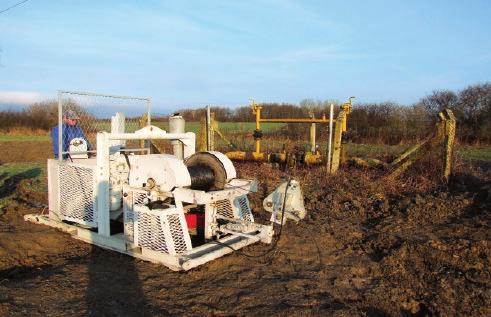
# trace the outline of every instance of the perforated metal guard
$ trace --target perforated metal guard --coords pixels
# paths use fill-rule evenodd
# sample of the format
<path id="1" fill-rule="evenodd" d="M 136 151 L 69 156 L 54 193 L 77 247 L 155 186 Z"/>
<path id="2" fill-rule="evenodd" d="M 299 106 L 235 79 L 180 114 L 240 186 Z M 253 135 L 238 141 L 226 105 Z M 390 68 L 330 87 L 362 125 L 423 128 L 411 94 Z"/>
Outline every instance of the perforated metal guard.
<path id="1" fill-rule="evenodd" d="M 67 220 L 86 225 L 97 227 L 97 215 L 94 206 L 94 172 L 93 167 L 86 167 L 78 165 L 72 165 L 68 164 L 60 164 L 58 169 L 60 214 Z"/>
<path id="2" fill-rule="evenodd" d="M 138 230 L 137 243 L 139 246 L 147 248 L 154 251 L 158 251 L 162 252 L 169 253 L 168 243 L 166 242 L 165 235 L 163 228 L 166 224 L 161 223 L 161 217 L 153 215 L 148 213 L 142 212 L 137 212 L 137 222 Z"/>
<path id="3" fill-rule="evenodd" d="M 135 243 L 140 246 L 155 251 L 164 252 L 173 255 L 184 253 L 192 248 L 190 237 L 187 228 L 187 224 L 184 216 L 184 212 L 178 208 L 160 209 L 149 210 L 146 206 L 135 205 L 134 213 L 135 233 Z"/>
<path id="4" fill-rule="evenodd" d="M 240 196 L 232 199 L 228 199 L 220 200 L 215 203 L 217 210 L 217 214 L 224 217 L 243 220 L 253 222 L 254 220 L 252 213 L 250 209 L 249 202 L 246 195 Z"/>
<path id="5" fill-rule="evenodd" d="M 225 199 L 223 200 L 219 200 L 215 202 L 215 206 L 217 209 L 217 214 L 224 217 L 231 218 L 236 218 L 234 214 L 234 212 L 232 208 L 232 205 L 229 199 Z"/>
<path id="6" fill-rule="evenodd" d="M 234 205 L 238 207 L 238 211 L 240 219 L 245 221 L 254 222 L 254 219 L 252 214 L 247 196 L 243 196 L 237 197 L 234 202 Z"/>
<path id="7" fill-rule="evenodd" d="M 134 243 L 134 230 L 135 214 L 133 210 L 134 205 L 143 205 L 144 201 L 147 196 L 147 192 L 140 190 L 131 190 L 125 189 L 123 197 L 124 197 L 123 213 L 124 225 L 124 234 L 127 240 Z"/>
<path id="8" fill-rule="evenodd" d="M 180 218 L 178 214 L 175 214 L 166 216 L 167 223 L 169 227 L 176 254 L 180 254 L 192 249 L 187 247 L 185 236 L 187 235 L 189 238 L 189 234 L 186 229 L 185 234 L 183 231 L 183 227 Z M 184 221 L 185 223 L 185 218 Z"/>

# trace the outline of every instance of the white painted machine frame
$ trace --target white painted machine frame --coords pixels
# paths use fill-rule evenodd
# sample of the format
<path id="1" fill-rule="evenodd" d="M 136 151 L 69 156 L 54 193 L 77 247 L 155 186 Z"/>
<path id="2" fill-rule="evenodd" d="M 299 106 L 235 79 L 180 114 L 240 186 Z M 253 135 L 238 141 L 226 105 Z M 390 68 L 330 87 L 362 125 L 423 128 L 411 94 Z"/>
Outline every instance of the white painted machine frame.
<path id="1" fill-rule="evenodd" d="M 235 169 L 228 160 L 223 164 L 230 178 L 224 189 L 208 192 L 182 187 L 174 188 L 171 192 L 163 193 L 164 196 L 173 197 L 175 206 L 168 209 L 155 209 L 151 210 L 143 205 L 131 206 L 140 215 L 146 214 L 161 217 L 173 215 L 179 218 L 180 225 L 184 232 L 183 238 L 185 249 L 176 250 L 171 242 L 167 244 L 167 252 L 157 251 L 142 245 L 137 238 L 132 240 L 127 238 L 124 233 L 111 234 L 110 155 L 119 152 L 121 148 L 116 141 L 129 140 L 179 140 L 183 146 L 183 155 L 185 159 L 195 153 L 195 133 L 169 133 L 155 126 L 147 126 L 133 133 L 115 133 L 101 132 L 97 134 L 97 157 L 70 161 L 63 160 L 48 160 L 49 215 L 25 215 L 26 220 L 58 228 L 71 234 L 74 238 L 149 261 L 163 264 L 174 270 L 187 270 L 232 252 L 247 245 L 258 242 L 271 243 L 273 232 L 273 225 L 261 225 L 254 222 L 246 195 L 257 190 L 255 181 L 236 179 Z M 60 184 L 66 176 L 60 173 L 63 168 L 74 169 L 79 178 L 79 169 L 86 169 L 92 178 L 81 190 L 93 193 L 82 197 L 80 201 L 84 202 L 83 210 L 92 210 L 93 221 L 88 221 L 72 218 L 63 211 Z M 194 248 L 191 245 L 184 216 L 184 204 L 204 205 L 205 215 L 205 228 L 204 237 L 207 243 Z M 123 185 L 123 193 L 130 191 L 141 191 L 143 188 L 133 188 L 128 185 Z M 225 202 L 227 212 L 220 212 L 220 202 Z M 122 213 L 129 206 L 123 197 Z M 164 230 L 166 240 L 174 233 Z M 159 217 L 161 226 L 165 229 L 166 221 Z M 220 158 L 223 154 L 216 152 L 209 152 Z M 73 224 L 65 221 L 78 222 Z M 92 198 L 89 203 L 88 196 Z"/>
<path id="2" fill-rule="evenodd" d="M 102 132 L 97 134 L 97 168 L 96 173 L 97 177 L 96 196 L 96 203 L 98 214 L 98 234 L 105 236 L 110 236 L 110 217 L 109 213 L 110 208 L 109 201 L 109 157 L 111 153 L 111 141 L 128 140 L 178 140 L 182 142 L 184 146 L 184 156 L 186 157 L 195 153 L 195 134 L 190 132 L 178 134 L 169 133 L 155 126 L 147 126 L 132 133 L 112 133 Z"/>

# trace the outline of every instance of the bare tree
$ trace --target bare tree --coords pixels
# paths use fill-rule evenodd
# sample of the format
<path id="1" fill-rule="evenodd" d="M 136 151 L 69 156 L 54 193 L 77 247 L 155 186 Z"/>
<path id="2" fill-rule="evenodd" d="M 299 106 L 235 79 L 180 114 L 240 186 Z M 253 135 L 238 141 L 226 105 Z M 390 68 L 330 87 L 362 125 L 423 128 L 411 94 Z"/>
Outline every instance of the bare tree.
<path id="1" fill-rule="evenodd" d="M 459 111 L 458 106 L 458 97 L 453 91 L 449 90 L 435 90 L 430 95 L 425 97 L 421 99 L 420 103 L 427 109 L 427 111 L 433 114 L 436 114 L 446 108 L 449 108 L 455 111 Z"/>

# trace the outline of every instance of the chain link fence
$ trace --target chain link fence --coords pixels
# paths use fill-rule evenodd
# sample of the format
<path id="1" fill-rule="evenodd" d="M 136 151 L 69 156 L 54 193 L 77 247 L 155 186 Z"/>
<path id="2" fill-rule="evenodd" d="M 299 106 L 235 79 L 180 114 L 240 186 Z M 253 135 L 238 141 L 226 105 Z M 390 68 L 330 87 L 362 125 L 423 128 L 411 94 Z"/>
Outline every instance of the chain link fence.
<path id="1" fill-rule="evenodd" d="M 151 99 L 129 96 L 117 96 L 85 92 L 65 91 L 58 92 L 58 119 L 59 125 L 58 137 L 55 136 L 58 141 L 58 157 L 75 154 L 70 152 L 68 144 L 62 140 L 66 138 L 70 140 L 76 137 L 84 138 L 88 142 L 87 153 L 94 153 L 97 147 L 96 140 L 97 132 L 111 132 L 111 117 L 119 113 L 124 114 L 124 133 L 130 133 L 136 131 L 142 127 L 150 124 Z M 135 142 L 130 146 L 140 147 L 140 142 Z"/>

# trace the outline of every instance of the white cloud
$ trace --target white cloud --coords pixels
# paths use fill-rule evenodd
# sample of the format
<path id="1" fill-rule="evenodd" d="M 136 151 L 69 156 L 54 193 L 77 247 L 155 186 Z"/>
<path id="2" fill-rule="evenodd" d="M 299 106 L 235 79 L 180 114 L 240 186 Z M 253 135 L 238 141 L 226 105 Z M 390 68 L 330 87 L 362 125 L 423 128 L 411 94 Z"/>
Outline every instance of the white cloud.
<path id="1" fill-rule="evenodd" d="M 41 101 L 44 97 L 42 95 L 36 92 L 9 91 L 0 91 L 0 104 L 11 104 L 26 105 Z"/>

